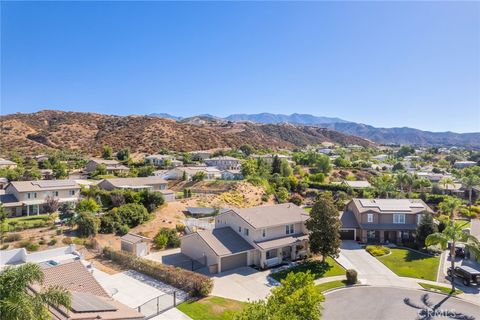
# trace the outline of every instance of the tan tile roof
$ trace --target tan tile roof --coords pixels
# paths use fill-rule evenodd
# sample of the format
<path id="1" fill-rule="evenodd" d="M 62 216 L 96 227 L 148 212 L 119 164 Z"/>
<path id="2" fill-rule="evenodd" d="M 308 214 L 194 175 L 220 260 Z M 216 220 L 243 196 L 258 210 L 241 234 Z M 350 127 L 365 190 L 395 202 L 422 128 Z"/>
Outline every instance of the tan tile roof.
<path id="1" fill-rule="evenodd" d="M 274 239 L 258 242 L 256 242 L 256 246 L 257 244 L 261 249 L 266 250 L 267 250 L 280 247 L 297 243 L 308 239 L 308 235 L 302 234 L 296 234 L 298 235 L 293 235 Z"/>
<path id="2" fill-rule="evenodd" d="M 45 276 L 43 287 L 46 287 L 56 285 L 63 287 L 69 291 L 89 293 L 93 294 L 97 296 L 109 297 L 109 295 L 80 261 L 76 261 L 57 265 L 59 266 L 46 267 L 42 270 Z"/>
<path id="3" fill-rule="evenodd" d="M 281 204 L 267 206 L 263 206 L 241 209 L 231 209 L 252 226 L 255 228 L 262 228 L 291 223 L 304 222 L 309 218 L 309 214 L 306 211 L 292 203 L 287 203 Z"/>
<path id="4" fill-rule="evenodd" d="M 142 177 L 122 178 L 118 178 L 104 179 L 109 182 L 114 186 L 116 187 L 129 186 L 139 186 L 148 185 L 167 184 L 167 181 L 159 177 L 153 176 L 149 177 Z"/>

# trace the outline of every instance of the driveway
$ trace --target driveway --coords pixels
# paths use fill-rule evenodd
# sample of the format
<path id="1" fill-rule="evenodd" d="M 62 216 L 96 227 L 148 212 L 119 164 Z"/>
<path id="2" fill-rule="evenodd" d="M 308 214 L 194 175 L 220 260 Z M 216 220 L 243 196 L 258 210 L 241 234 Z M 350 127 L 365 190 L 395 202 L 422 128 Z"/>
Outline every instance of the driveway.
<path id="1" fill-rule="evenodd" d="M 419 317 L 419 311 L 424 310 L 428 311 L 429 309 L 422 301 L 422 296 L 427 293 L 417 290 L 396 288 L 380 287 L 354 287 L 352 288 L 337 290 L 326 294 L 322 319 L 329 320 L 363 320 L 367 319 L 376 320 L 421 319 L 450 319 L 446 316 L 442 317 Z M 428 293 L 428 299 L 432 307 L 438 303 L 437 312 L 460 312 L 467 316 L 475 318 L 461 318 L 464 319 L 480 319 L 480 305 L 476 305 L 463 300 L 434 293 Z M 409 302 L 404 300 L 409 298 Z M 413 303 L 415 306 L 408 305 Z"/>
<path id="2" fill-rule="evenodd" d="M 199 262 L 190 258 L 182 253 L 180 248 L 174 248 L 176 249 L 165 250 L 157 252 L 152 253 L 143 257 L 145 258 L 154 261 L 169 265 L 171 265 L 189 270 L 194 270 L 197 272 L 205 273 L 208 272 L 207 268 Z"/>
<path id="3" fill-rule="evenodd" d="M 258 271 L 249 267 L 243 267 L 212 276 L 214 283 L 214 287 L 211 295 L 220 296 L 226 298 L 242 301 L 253 301 L 263 299 L 269 294 L 274 285 L 268 282 L 267 277 L 270 271 Z"/>
<path id="4" fill-rule="evenodd" d="M 358 272 L 358 278 L 363 284 L 393 286 L 402 286 L 403 280 L 383 264 L 379 260 L 372 256 L 356 242 L 347 240 L 342 242 L 340 253 L 340 257 L 336 260 L 347 269 L 352 268 Z"/>

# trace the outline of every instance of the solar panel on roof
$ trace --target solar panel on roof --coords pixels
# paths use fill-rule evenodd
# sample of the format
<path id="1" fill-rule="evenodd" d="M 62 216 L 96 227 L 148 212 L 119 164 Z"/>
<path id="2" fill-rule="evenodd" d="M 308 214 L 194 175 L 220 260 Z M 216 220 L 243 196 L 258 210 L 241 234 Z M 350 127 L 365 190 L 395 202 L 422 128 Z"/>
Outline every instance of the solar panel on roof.
<path id="1" fill-rule="evenodd" d="M 98 297 L 92 294 L 87 293 L 73 292 L 72 295 L 72 300 L 71 309 L 76 312 L 99 312 L 116 311 L 119 309 L 104 301 Z"/>
<path id="2" fill-rule="evenodd" d="M 37 181 L 31 184 L 37 185 L 41 188 L 59 187 L 74 186 L 76 185 L 74 181 L 70 180 L 48 180 L 50 181 L 45 180 L 43 181 Z"/>

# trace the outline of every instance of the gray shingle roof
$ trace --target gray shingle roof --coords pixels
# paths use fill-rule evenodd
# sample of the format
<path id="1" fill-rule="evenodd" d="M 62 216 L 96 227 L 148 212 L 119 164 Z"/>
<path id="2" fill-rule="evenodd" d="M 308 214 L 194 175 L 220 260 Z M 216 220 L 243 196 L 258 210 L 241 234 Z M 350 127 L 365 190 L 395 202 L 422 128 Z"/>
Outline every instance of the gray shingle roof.
<path id="1" fill-rule="evenodd" d="M 424 212 L 424 211 L 433 212 L 423 200 L 419 199 L 359 199 L 357 198 L 352 200 L 355 205 L 360 213 L 367 212 L 385 213 L 400 212 L 410 214 L 414 214 Z"/>
<path id="2" fill-rule="evenodd" d="M 347 211 L 345 212 L 341 212 L 340 215 L 341 227 L 344 228 L 359 228 L 359 225 L 354 213 L 351 211 Z"/>
<path id="3" fill-rule="evenodd" d="M 289 245 L 303 241 L 308 239 L 308 235 L 304 234 L 298 234 L 289 236 L 258 242 L 255 242 L 261 249 L 266 250 L 277 248 L 283 246 Z"/>
<path id="4" fill-rule="evenodd" d="M 113 185 L 114 187 L 131 186 L 155 185 L 158 184 L 167 184 L 167 181 L 159 177 L 152 176 L 150 177 L 144 177 L 122 178 L 118 178 L 104 179 Z"/>
<path id="5" fill-rule="evenodd" d="M 225 227 L 221 228 L 216 228 L 212 230 L 203 230 L 197 231 L 198 235 L 205 241 L 218 256 L 223 256 L 250 250 L 254 249 L 252 245 L 251 245 L 244 239 L 232 229 L 229 227 Z"/>
<path id="6" fill-rule="evenodd" d="M 40 180 L 36 181 L 13 181 L 9 183 L 18 191 L 21 192 L 40 191 L 44 191 L 66 189 L 75 189 L 80 187 L 75 180 Z"/>
<path id="7" fill-rule="evenodd" d="M 263 206 L 241 209 L 231 209 L 236 213 L 253 227 L 256 228 L 261 228 L 291 223 L 304 222 L 309 218 L 309 215 L 306 211 L 292 203 L 286 203 L 277 205 Z"/>

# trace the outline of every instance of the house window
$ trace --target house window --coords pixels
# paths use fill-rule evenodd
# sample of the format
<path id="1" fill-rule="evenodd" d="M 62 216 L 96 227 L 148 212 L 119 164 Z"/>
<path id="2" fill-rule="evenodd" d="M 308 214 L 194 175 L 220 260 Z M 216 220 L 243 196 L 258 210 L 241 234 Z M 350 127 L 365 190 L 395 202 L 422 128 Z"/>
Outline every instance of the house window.
<path id="1" fill-rule="evenodd" d="M 367 232 L 367 239 L 374 239 L 376 238 L 376 234 L 374 230 L 370 230 L 368 231 Z"/>
<path id="2" fill-rule="evenodd" d="M 418 214 L 417 217 L 417 224 L 420 224 L 421 220 L 422 220 L 423 216 L 422 214 Z"/>
<path id="3" fill-rule="evenodd" d="M 373 214 L 369 213 L 368 215 L 367 213 L 367 221 L 368 223 L 372 223 L 373 221 Z"/>
<path id="4" fill-rule="evenodd" d="M 69 195 L 71 196 L 75 195 L 75 190 L 70 190 Z"/>
<path id="5" fill-rule="evenodd" d="M 249 230 L 250 229 L 246 228 L 244 230 L 244 235 L 249 236 Z"/>
<path id="6" fill-rule="evenodd" d="M 268 250 L 266 253 L 266 259 L 270 259 L 276 257 L 277 257 L 277 249 L 270 249 L 272 250 Z"/>
<path id="7" fill-rule="evenodd" d="M 394 214 L 393 217 L 393 223 L 396 224 L 405 224 L 405 214 Z"/>
<path id="8" fill-rule="evenodd" d="M 286 234 L 293 234 L 294 232 L 294 225 L 292 224 L 284 226 L 286 227 Z"/>
<path id="9" fill-rule="evenodd" d="M 59 194 L 58 191 L 53 191 L 52 193 L 54 197 L 58 197 Z"/>
<path id="10" fill-rule="evenodd" d="M 262 237 L 266 237 L 266 229 L 263 229 L 262 232 Z"/>
<path id="11" fill-rule="evenodd" d="M 241 233 L 242 229 L 240 225 L 238 228 L 238 232 Z"/>

